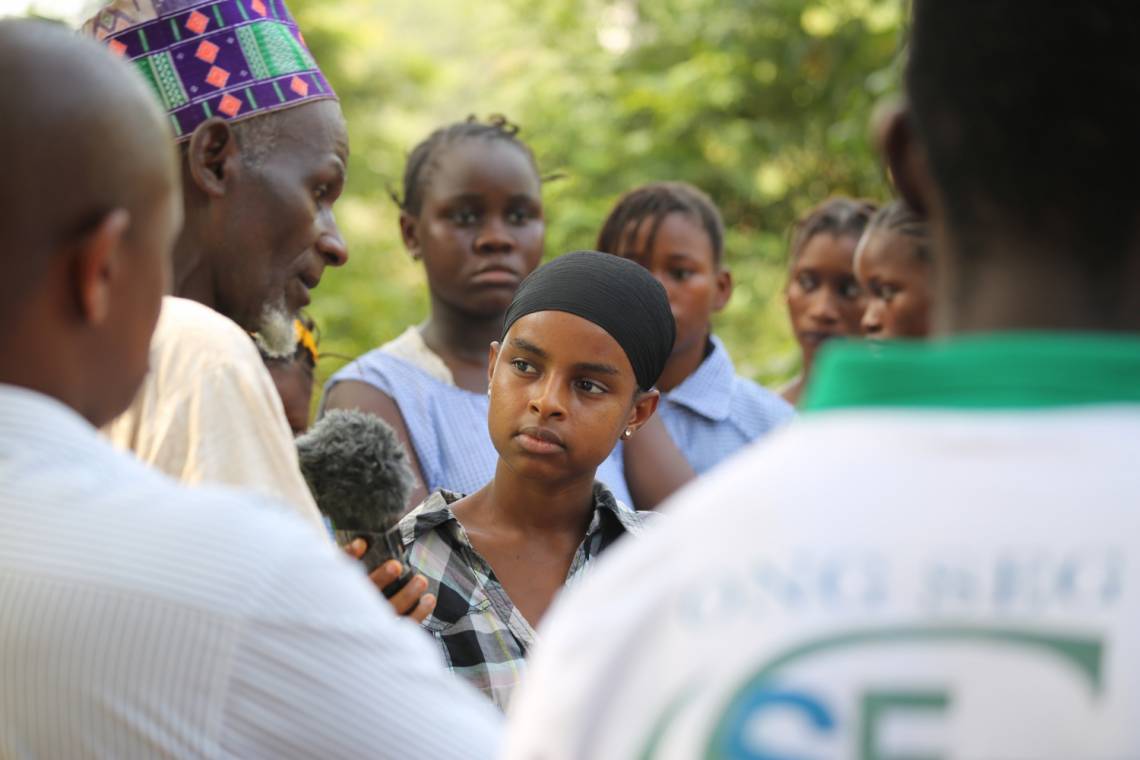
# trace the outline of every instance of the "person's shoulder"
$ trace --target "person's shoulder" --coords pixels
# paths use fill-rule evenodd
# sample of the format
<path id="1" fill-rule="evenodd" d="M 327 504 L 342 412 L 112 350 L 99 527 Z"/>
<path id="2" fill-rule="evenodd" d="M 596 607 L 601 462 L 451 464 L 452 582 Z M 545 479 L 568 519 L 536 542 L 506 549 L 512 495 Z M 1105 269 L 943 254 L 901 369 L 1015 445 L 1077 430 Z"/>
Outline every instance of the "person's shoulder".
<path id="1" fill-rule="evenodd" d="M 215 584 L 219 578 L 226 578 L 226 586 L 236 590 L 236 598 L 248 614 L 261 616 L 302 615 L 304 610 L 319 607 L 320 588 L 337 597 L 347 595 L 367 599 L 369 594 L 353 588 L 353 576 L 363 577 L 331 541 L 322 539 L 309 524 L 282 502 L 242 490 L 221 486 L 204 486 L 191 489 L 175 486 L 179 494 L 172 496 L 173 507 L 165 517 L 170 527 L 178 526 L 184 543 L 197 549 L 182 556 L 188 576 L 197 573 Z M 367 592 L 366 584 L 358 584 Z"/>
<path id="2" fill-rule="evenodd" d="M 390 342 L 362 354 L 333 374 L 328 383 L 328 388 L 342 381 L 364 382 L 377 388 L 390 396 L 418 393 L 431 387 L 445 386 L 453 387 L 449 372 L 440 360 L 432 354 L 438 367 L 418 354 L 410 345 L 414 339 L 409 337 L 409 331 L 418 339 L 418 332 L 412 327 L 403 334 Z"/>
<path id="3" fill-rule="evenodd" d="M 402 542 L 406 548 L 411 546 L 439 526 L 454 518 L 450 506 L 464 497 L 464 495 L 444 489 L 440 489 L 431 493 L 418 505 L 403 516 L 398 524 Z"/>
<path id="4" fill-rule="evenodd" d="M 216 366 L 261 364 L 260 356 L 250 337 L 238 324 L 215 310 L 192 300 L 168 296 L 164 298 L 159 321 L 152 343 L 153 360 L 160 365 L 167 359 L 177 356 L 180 364 L 189 362 L 203 366 Z"/>
<path id="5" fill-rule="evenodd" d="M 240 616 L 266 606 L 265 593 L 278 597 L 315 561 L 318 566 L 335 560 L 333 546 L 282 503 L 239 489 L 215 485 L 186 486 L 101 442 L 82 461 L 59 464 L 59 476 L 41 486 L 39 496 L 46 506 L 38 520 L 29 520 L 29 535 L 45 532 L 38 540 L 49 541 L 51 530 L 58 530 L 53 515 L 61 516 L 78 500 L 85 506 L 67 520 L 68 531 L 86 538 L 86 584 L 112 589 L 137 598 L 155 598 L 176 606 L 192 607 L 207 615 Z M 61 554 L 52 559 L 45 554 L 43 562 L 65 567 L 72 560 Z"/>
<path id="6" fill-rule="evenodd" d="M 745 427 L 745 433 L 754 438 L 781 424 L 790 421 L 796 414 L 794 407 L 778 393 L 763 386 L 748 378 L 735 374 L 733 378 L 732 409 L 732 418 Z"/>
<path id="7" fill-rule="evenodd" d="M 818 437 L 813 429 L 803 430 L 797 425 L 754 443 L 722 465 L 711 475 L 692 481 L 655 511 L 650 521 L 644 512 L 633 512 L 642 527 L 649 528 L 638 541 L 623 542 L 601 567 L 602 572 L 613 573 L 612 578 L 652 577 L 654 589 L 664 582 L 664 577 L 654 567 L 667 557 L 685 556 L 687 565 L 714 560 L 723 549 L 723 543 L 715 539 L 719 535 L 761 535 L 761 528 L 783 504 L 795 504 L 795 499 L 786 497 L 809 472 L 814 476 L 818 465 Z"/>

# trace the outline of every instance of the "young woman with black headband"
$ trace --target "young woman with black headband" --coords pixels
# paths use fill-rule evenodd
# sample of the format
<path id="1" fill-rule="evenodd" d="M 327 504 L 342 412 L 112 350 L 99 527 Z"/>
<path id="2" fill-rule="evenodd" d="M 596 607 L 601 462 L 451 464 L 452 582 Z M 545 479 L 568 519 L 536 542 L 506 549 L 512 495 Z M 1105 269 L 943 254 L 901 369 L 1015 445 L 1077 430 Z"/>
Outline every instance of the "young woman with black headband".
<path id="1" fill-rule="evenodd" d="M 632 438 L 656 410 L 659 394 L 654 387 L 673 347 L 675 328 L 666 293 L 650 273 L 632 261 L 594 252 L 576 252 L 557 258 L 524 280 L 505 315 L 503 338 L 491 346 L 489 364 L 489 433 L 499 457 L 492 482 L 468 496 L 439 490 L 400 522 L 410 567 L 427 577 L 438 604 L 423 624 L 435 636 L 451 669 L 485 692 L 498 705 L 505 709 L 534 639 L 534 630 L 559 589 L 613 541 L 642 527 L 642 515 L 623 506 L 594 475 L 620 439 Z"/>

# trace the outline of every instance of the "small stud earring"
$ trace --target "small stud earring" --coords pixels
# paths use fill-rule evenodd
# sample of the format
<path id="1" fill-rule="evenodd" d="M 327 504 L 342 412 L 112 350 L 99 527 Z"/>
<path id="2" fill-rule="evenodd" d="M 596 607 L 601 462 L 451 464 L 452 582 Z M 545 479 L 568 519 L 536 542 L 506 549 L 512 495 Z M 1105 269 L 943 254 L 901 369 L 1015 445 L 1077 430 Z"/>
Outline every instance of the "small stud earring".
<path id="1" fill-rule="evenodd" d="M 627 428 L 622 435 L 623 439 L 627 440 L 632 437 L 633 432 L 631 428 Z"/>

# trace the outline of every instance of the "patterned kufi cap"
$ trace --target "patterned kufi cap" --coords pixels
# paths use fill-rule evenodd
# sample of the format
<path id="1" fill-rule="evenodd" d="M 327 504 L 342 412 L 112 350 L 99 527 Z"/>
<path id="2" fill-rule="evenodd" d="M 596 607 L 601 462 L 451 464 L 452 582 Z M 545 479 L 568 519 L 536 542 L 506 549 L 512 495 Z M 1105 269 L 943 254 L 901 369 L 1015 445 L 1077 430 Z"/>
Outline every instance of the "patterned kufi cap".
<path id="1" fill-rule="evenodd" d="M 282 0 L 115 0 L 83 25 L 82 32 L 107 45 L 112 52 L 131 61 L 145 77 L 169 115 L 177 141 L 186 140 L 200 123 L 214 116 L 236 121 L 320 99 L 336 99 L 335 94 L 313 59 L 296 24 Z"/>

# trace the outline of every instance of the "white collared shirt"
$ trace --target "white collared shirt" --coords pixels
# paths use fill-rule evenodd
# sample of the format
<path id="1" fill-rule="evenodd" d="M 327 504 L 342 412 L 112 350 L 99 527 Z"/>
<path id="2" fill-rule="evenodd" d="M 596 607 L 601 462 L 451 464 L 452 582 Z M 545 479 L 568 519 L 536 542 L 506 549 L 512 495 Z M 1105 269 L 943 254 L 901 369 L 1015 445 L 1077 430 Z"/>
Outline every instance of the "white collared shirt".
<path id="1" fill-rule="evenodd" d="M 249 335 L 224 315 L 194 301 L 169 296 L 164 298 L 161 313 L 150 346 L 150 371 L 130 408 L 102 431 L 116 447 L 133 453 L 143 462 L 186 484 L 222 484 L 250 489 L 289 506 L 322 534 L 325 530 L 317 506 L 301 474 L 294 440 L 276 387 Z"/>
<path id="2" fill-rule="evenodd" d="M 375 757 L 472 758 L 493 756 L 499 732 L 499 716 L 486 700 L 446 672 L 428 639 L 411 624 L 394 617 L 360 571 L 287 509 L 222 488 L 187 489 L 109 447 L 79 415 L 49 397 L 0 384 L 0 757 Z"/>

